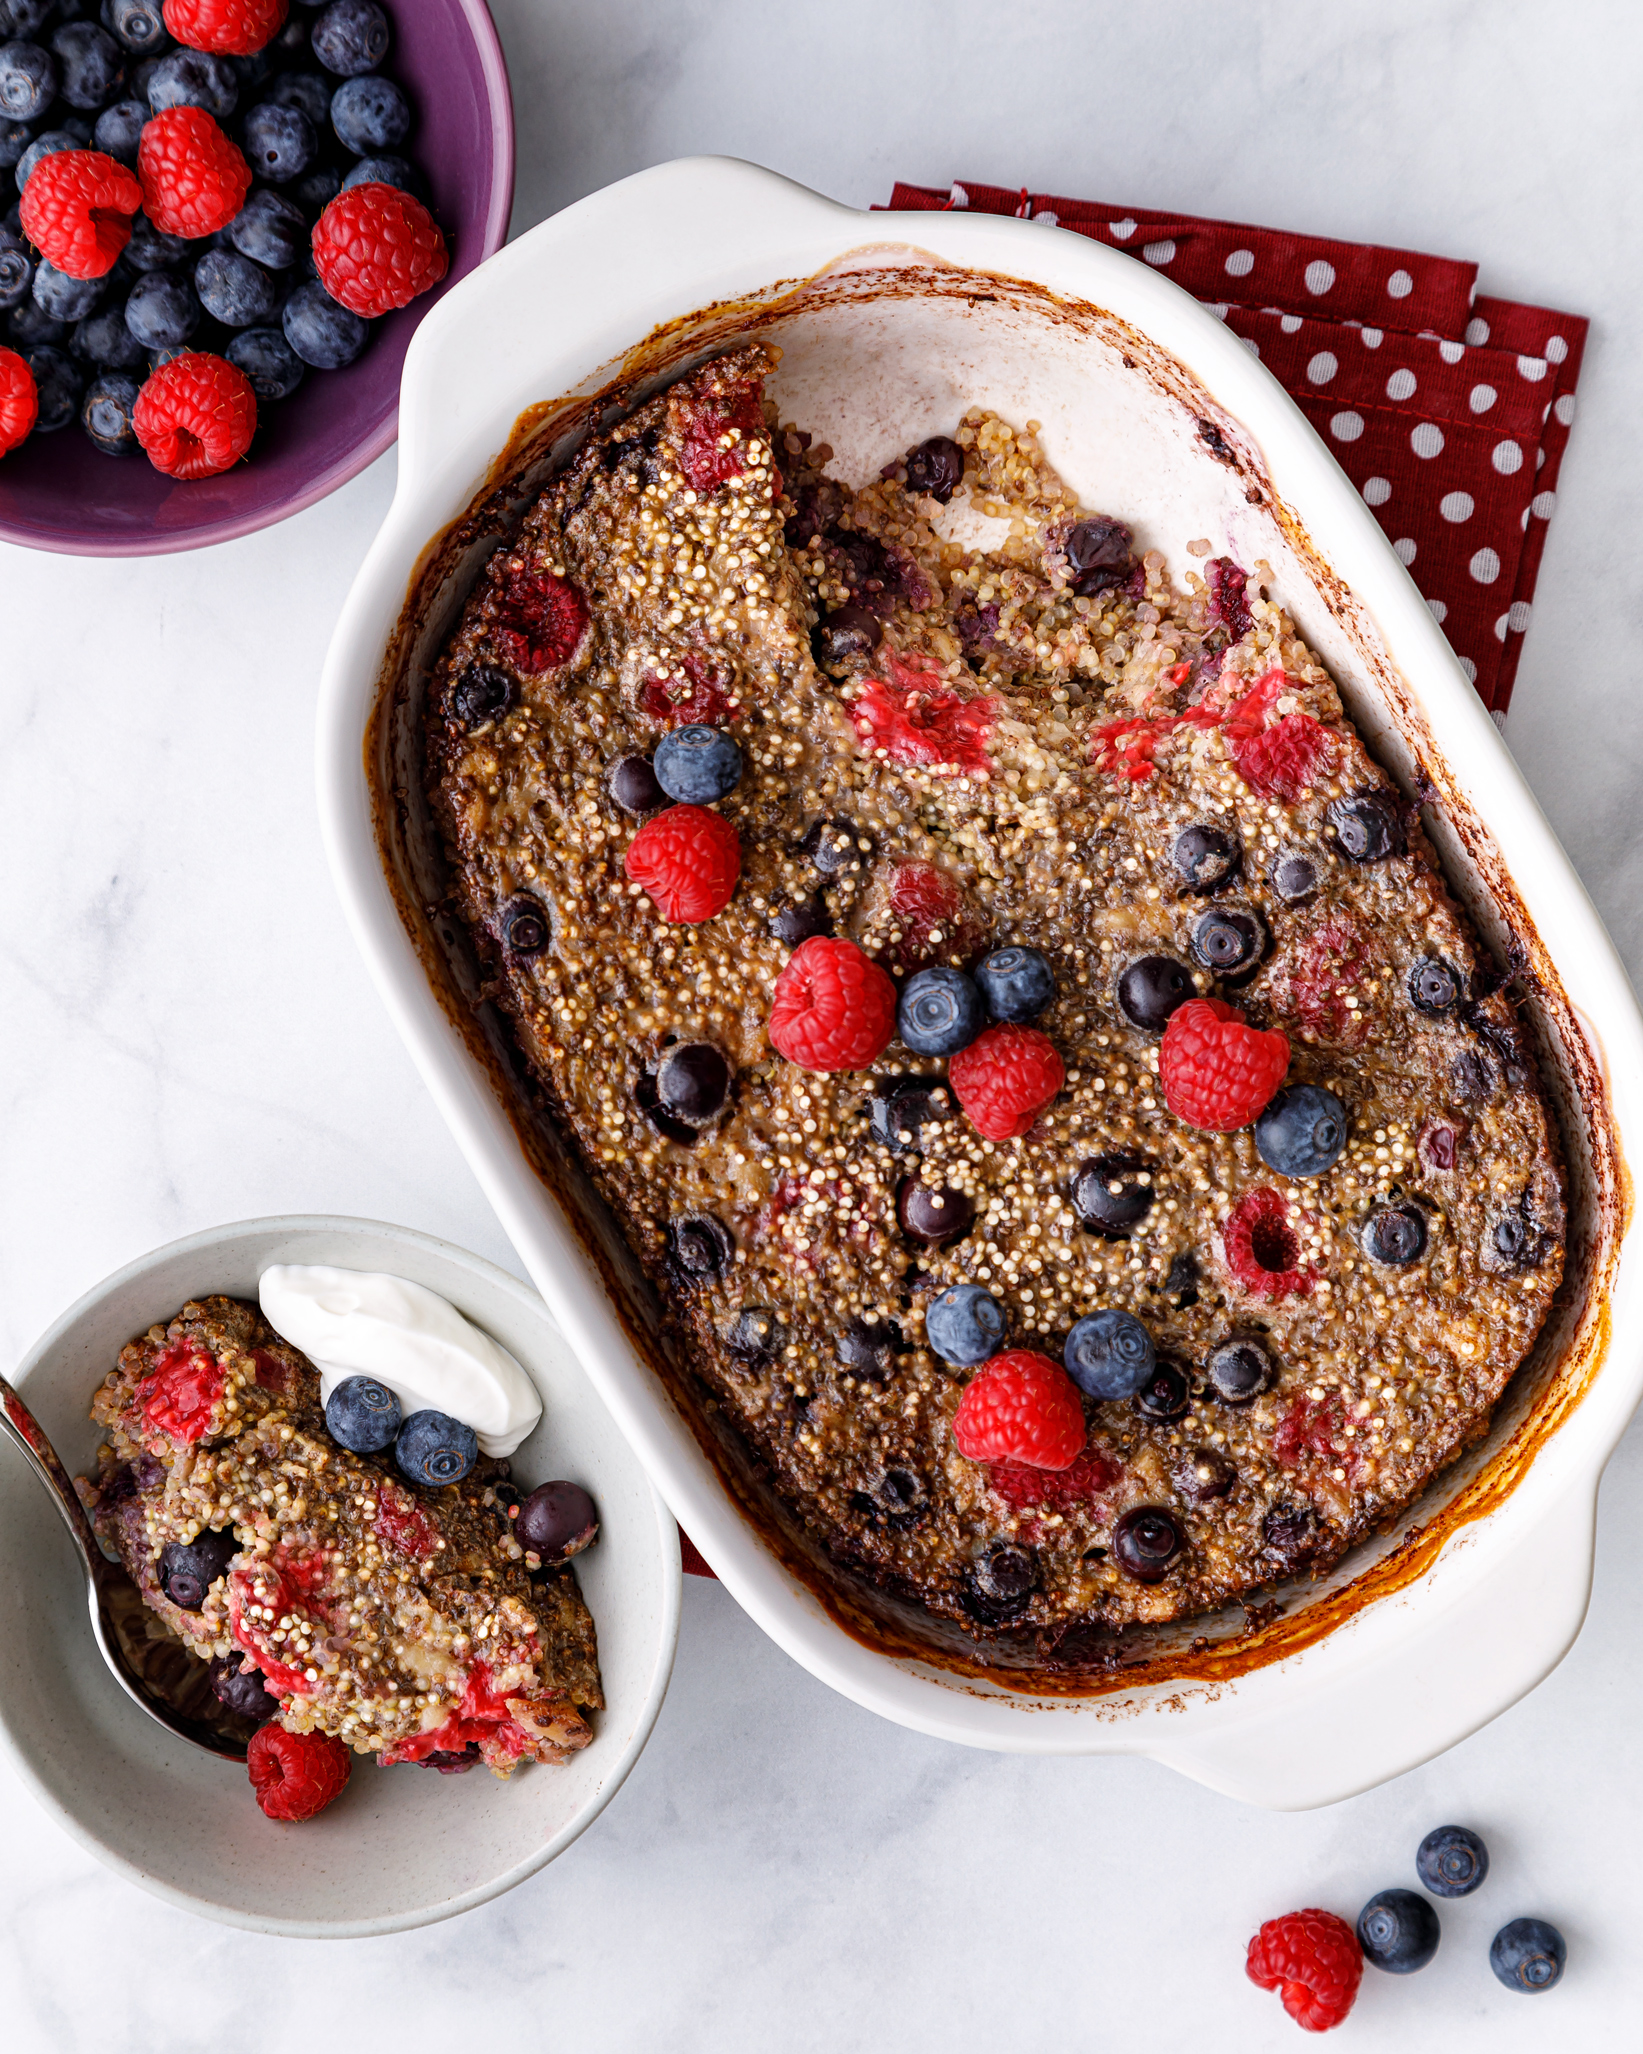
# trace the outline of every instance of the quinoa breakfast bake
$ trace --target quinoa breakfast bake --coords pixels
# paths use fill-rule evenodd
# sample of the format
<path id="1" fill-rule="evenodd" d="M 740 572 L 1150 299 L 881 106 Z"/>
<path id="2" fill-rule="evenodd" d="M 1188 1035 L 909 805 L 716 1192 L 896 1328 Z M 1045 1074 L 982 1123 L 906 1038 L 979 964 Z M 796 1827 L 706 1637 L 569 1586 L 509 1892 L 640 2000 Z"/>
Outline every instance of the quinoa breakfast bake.
<path id="1" fill-rule="evenodd" d="M 518 1539 L 520 1494 L 507 1480 L 508 1463 L 479 1458 L 457 1482 L 414 1487 L 382 1461 L 338 1443 L 338 1398 L 323 1406 L 317 1370 L 247 1303 L 211 1296 L 130 1342 L 95 1397 L 92 1415 L 108 1433 L 93 1481 L 81 1485 L 99 1538 L 116 1552 L 157 1620 L 211 1667 L 214 1688 L 230 1710 L 270 1724 L 252 1740 L 251 1772 L 259 1790 L 259 1743 L 325 1735 L 346 1780 L 347 1752 L 453 1770 L 480 1761 L 504 1775 L 522 1761 L 561 1762 L 592 1739 L 587 1714 L 603 1706 L 592 1622 L 570 1566 L 541 1567 Z"/>
<path id="2" fill-rule="evenodd" d="M 707 363 L 582 448 L 491 560 L 434 673 L 425 723 L 426 773 L 458 911 L 525 1058 L 682 1337 L 689 1364 L 786 1503 L 833 1560 L 990 1644 L 1026 1642 L 1047 1658 L 1113 1628 L 1198 1614 L 1338 1558 L 1475 1440 L 1542 1324 L 1563 1270 L 1564 1206 L 1555 1136 L 1511 1002 L 1442 881 L 1415 812 L 1367 754 L 1327 675 L 1251 567 L 1197 542 L 1175 574 L 1121 521 L 1080 507 L 1025 428 L 975 409 L 853 490 L 763 393 L 775 353 L 749 346 Z"/>

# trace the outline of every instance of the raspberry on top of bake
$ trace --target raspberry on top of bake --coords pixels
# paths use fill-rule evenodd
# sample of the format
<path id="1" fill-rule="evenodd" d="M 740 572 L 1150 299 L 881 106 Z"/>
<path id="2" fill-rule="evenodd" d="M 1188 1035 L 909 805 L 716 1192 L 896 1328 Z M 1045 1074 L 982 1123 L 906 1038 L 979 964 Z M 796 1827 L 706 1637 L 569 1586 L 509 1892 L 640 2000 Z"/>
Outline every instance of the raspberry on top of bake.
<path id="1" fill-rule="evenodd" d="M 211 1296 L 131 1342 L 96 1395 L 91 1414 L 109 1434 L 86 1494 L 99 1538 L 118 1553 L 148 1607 L 200 1659 L 248 1657 L 279 1702 L 279 1721 L 294 1733 L 325 1732 L 387 1763 L 472 1754 L 504 1775 L 521 1761 L 561 1761 L 592 1738 L 586 1715 L 602 1706 L 593 1624 L 569 1566 L 531 1577 L 496 1488 L 505 1467 L 483 1462 L 457 1485 L 411 1489 L 382 1460 L 351 1454 L 326 1433 L 317 1372 L 245 1303 Z"/>
<path id="2" fill-rule="evenodd" d="M 1443 882 L 1417 816 L 1369 754 L 1262 570 L 1195 540 L 1177 578 L 1124 521 L 1082 507 L 1025 431 L 977 408 L 853 488 L 763 391 L 774 353 L 753 346 L 709 362 L 586 443 L 490 561 L 433 674 L 425 722 L 428 789 L 449 858 L 450 896 L 535 1077 L 684 1339 L 691 1370 L 831 1556 L 976 1635 L 1030 1634 L 1045 1657 L 1126 1625 L 1206 1612 L 1301 1569 L 1321 1570 L 1399 1509 L 1475 1437 L 1540 1328 L 1562 1272 L 1563 1200 L 1556 1144 L 1514 1005 Z M 991 1373 L 979 1336 L 1034 1374 Z"/>

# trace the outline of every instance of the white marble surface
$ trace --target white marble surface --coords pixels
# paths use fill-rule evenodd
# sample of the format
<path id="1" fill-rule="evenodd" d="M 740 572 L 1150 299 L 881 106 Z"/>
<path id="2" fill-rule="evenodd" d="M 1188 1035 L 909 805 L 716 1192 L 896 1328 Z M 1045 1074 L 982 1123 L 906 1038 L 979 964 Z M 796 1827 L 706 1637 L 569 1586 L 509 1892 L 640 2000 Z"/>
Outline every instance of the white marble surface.
<path id="1" fill-rule="evenodd" d="M 1293 2044 L 1293 2028 L 1241 1977 L 1241 1948 L 1260 1918 L 1301 1902 L 1352 1912 L 1375 1887 L 1406 1881 L 1419 1835 L 1452 1816 L 1487 1832 L 1497 1868 L 1483 1897 L 1452 1912 L 1435 1966 L 1409 1983 L 1368 1973 L 1350 2044 L 1415 2050 L 1635 2047 L 1643 2010 L 1634 1939 L 1643 1915 L 1643 1601 L 1633 1567 L 1643 1526 L 1643 1430 L 1634 1427 L 1603 1484 L 1595 1601 L 1576 1650 L 1539 1692 L 1441 1761 L 1370 1796 L 1314 1816 L 1260 1816 L 1139 1763 L 1032 1762 L 967 1754 L 880 1724 L 819 1687 L 759 1637 L 719 1588 L 690 1583 L 676 1681 L 649 1751 L 613 1808 L 557 1866 L 497 1905 L 421 1935 L 343 1946 L 255 1940 L 175 1915 L 101 1871 L 0 1775 L 0 1974 L 16 2053 L 252 2047 L 296 2030 L 305 2046 L 438 2044 L 624 2049 L 1113 2047 L 1263 2049 Z M 1643 963 L 1643 838 L 1637 833 L 1640 448 L 1633 340 L 1643 319 L 1636 15 L 1601 0 L 1471 0 L 985 6 L 974 0 L 836 0 L 827 8 L 775 8 L 765 0 L 493 0 L 513 68 L 522 139 L 517 227 L 620 174 L 689 150 L 744 154 L 860 205 L 886 196 L 892 179 L 986 178 L 1427 247 L 1480 258 L 1487 287 L 1591 313 L 1596 327 L 1509 738 L 1635 970 Z M 509 1262 L 509 1252 L 356 966 L 320 862 L 311 793 L 310 716 L 330 619 L 391 494 L 392 457 L 327 503 L 267 534 L 211 552 L 123 566 L 0 553 L 0 1364 L 103 1272 L 167 1237 L 254 1212 L 329 1210 L 406 1220 Z M 1495 1924 L 1531 1909 L 1563 1924 L 1573 1956 L 1563 1988 L 1536 2006 L 1497 1989 L 1483 1960 Z"/>

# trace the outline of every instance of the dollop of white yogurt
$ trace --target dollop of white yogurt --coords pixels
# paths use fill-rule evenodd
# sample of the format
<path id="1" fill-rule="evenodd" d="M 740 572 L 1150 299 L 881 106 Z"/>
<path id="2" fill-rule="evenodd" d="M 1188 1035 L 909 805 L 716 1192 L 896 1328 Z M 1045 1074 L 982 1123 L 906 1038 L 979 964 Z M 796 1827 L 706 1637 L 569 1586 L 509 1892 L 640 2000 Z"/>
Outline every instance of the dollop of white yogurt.
<path id="1" fill-rule="evenodd" d="M 327 1402 L 338 1383 L 355 1374 L 374 1378 L 396 1394 L 405 1415 L 434 1408 L 472 1427 L 482 1452 L 495 1458 L 511 1455 L 539 1422 L 543 1406 L 533 1383 L 516 1359 L 439 1294 L 397 1276 L 314 1265 L 275 1265 L 262 1273 L 258 1286 L 262 1313 L 278 1334 L 310 1359 L 320 1373 L 322 1400 Z"/>

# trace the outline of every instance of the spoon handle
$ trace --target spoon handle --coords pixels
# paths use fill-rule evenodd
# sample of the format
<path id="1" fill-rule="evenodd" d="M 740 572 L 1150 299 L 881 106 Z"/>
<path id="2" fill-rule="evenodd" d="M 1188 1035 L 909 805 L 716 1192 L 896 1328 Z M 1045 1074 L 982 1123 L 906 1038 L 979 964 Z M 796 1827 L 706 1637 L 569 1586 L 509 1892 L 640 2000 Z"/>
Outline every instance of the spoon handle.
<path id="1" fill-rule="evenodd" d="M 70 1476 L 43 1429 L 14 1387 L 0 1376 L 0 1429 L 27 1461 L 54 1500 L 82 1558 L 87 1575 L 98 1584 L 106 1562 Z"/>

